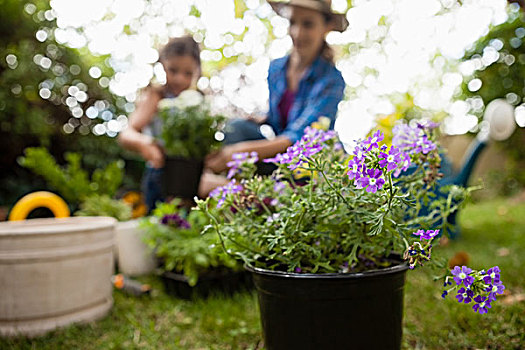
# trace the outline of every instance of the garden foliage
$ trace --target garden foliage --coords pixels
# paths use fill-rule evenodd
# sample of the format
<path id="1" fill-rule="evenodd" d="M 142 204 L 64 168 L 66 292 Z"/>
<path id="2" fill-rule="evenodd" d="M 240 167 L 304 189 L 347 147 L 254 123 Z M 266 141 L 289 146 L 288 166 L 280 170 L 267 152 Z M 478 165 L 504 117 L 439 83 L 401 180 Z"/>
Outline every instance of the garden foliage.
<path id="1" fill-rule="evenodd" d="M 219 147 L 219 141 L 216 140 L 215 136 L 224 120 L 224 117 L 212 114 L 208 103 L 198 91 L 185 91 L 175 98 L 161 100 L 159 103 L 159 116 L 163 122 L 160 142 L 168 156 L 175 156 L 194 159 L 203 159 L 213 149 Z"/>
<path id="2" fill-rule="evenodd" d="M 210 223 L 207 215 L 201 212 L 188 210 L 180 207 L 180 200 L 177 199 L 169 203 L 160 203 L 153 212 L 152 216 L 142 220 L 141 226 L 145 231 L 144 240 L 162 262 L 162 268 L 166 271 L 172 271 L 183 274 L 188 277 L 189 284 L 193 286 L 197 283 L 199 276 L 208 271 L 224 269 L 232 269 L 237 270 L 241 269 L 241 265 L 223 250 L 217 237 L 214 232 L 203 233 L 204 229 Z"/>

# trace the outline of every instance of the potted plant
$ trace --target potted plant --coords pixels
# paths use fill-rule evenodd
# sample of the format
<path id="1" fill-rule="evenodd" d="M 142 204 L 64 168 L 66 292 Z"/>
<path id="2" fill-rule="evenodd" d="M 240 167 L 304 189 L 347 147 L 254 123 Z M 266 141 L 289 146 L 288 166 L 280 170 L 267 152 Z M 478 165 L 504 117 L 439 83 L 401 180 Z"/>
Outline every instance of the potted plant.
<path id="1" fill-rule="evenodd" d="M 177 198 L 168 203 L 160 203 L 153 212 L 152 216 L 142 220 L 141 227 L 145 232 L 144 241 L 156 255 L 161 263 L 162 278 L 168 293 L 187 299 L 197 296 L 206 297 L 213 290 L 232 292 L 245 284 L 246 278 L 242 265 L 224 251 L 221 246 L 217 236 L 212 232 L 201 234 L 205 226 L 209 225 L 209 220 L 205 213 L 194 211 L 190 211 L 183 206 L 181 200 Z"/>
<path id="2" fill-rule="evenodd" d="M 204 158 L 213 149 L 218 146 L 219 142 L 215 137 L 224 119 L 222 116 L 211 114 L 210 106 L 199 91 L 185 90 L 175 98 L 169 98 L 159 101 L 158 108 L 158 114 L 162 122 L 162 128 L 158 142 L 163 148 L 166 156 L 163 177 L 164 191 L 166 195 L 189 199 L 193 199 L 197 194 L 199 184 L 203 168 Z"/>
<path id="3" fill-rule="evenodd" d="M 254 164 L 248 159 L 233 164 L 236 178 L 212 194 L 218 201 L 216 209 L 213 199 L 198 200 L 198 209 L 207 214 L 225 249 L 244 261 L 246 268 L 251 271 L 258 294 L 266 349 L 400 349 L 402 332 L 403 292 L 406 271 L 430 262 L 432 248 L 439 235 L 447 231 L 446 217 L 457 209 L 459 204 L 469 191 L 455 186 L 441 189 L 442 194 L 436 197 L 436 181 L 440 176 L 438 146 L 435 141 L 435 124 L 422 122 L 396 126 L 392 145 L 382 144 L 383 134 L 378 131 L 366 139 L 357 141 L 353 153 L 347 156 L 335 139 L 335 133 L 308 128 L 303 138 L 283 153 L 268 161 L 278 164 L 278 168 L 270 177 L 253 176 Z M 503 289 L 497 267 L 479 271 L 459 266 L 442 275 L 443 297 L 455 290 L 458 301 L 473 305 L 474 310 L 483 314 Z M 309 181 L 298 184 L 292 174 L 298 170 L 309 174 Z"/>

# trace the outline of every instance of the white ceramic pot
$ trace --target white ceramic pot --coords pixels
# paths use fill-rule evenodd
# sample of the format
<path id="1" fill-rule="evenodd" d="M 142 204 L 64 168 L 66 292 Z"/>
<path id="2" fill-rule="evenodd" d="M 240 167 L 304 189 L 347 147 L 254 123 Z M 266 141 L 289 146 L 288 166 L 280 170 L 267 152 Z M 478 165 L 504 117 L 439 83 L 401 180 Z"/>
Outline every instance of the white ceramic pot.
<path id="1" fill-rule="evenodd" d="M 20 334 L 27 336 L 34 336 L 76 322 L 96 320 L 106 315 L 113 305 L 111 277 L 113 273 L 113 254 L 115 219 L 106 217 L 71 217 L 69 218 L 52 218 L 5 222 L 0 222 L 0 336 L 10 336 Z"/>
<path id="2" fill-rule="evenodd" d="M 138 226 L 139 220 L 132 220 L 128 221 L 117 223 L 116 230 L 116 244 L 118 268 L 120 273 L 129 276 L 136 276 L 151 273 L 156 267 L 156 260 L 154 255 L 145 244 L 142 240 L 143 232 Z"/>

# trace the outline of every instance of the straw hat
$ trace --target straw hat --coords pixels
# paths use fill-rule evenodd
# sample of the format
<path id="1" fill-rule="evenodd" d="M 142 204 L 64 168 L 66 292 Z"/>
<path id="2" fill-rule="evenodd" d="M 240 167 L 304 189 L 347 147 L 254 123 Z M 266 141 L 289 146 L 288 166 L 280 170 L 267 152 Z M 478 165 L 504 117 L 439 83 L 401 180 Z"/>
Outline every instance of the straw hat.
<path id="1" fill-rule="evenodd" d="M 330 15 L 333 26 L 333 30 L 341 32 L 345 30 L 348 26 L 348 21 L 345 15 L 346 14 L 336 13 L 331 10 L 331 0 L 296 0 L 274 1 L 267 0 L 270 5 L 276 13 L 286 18 L 286 11 L 289 6 L 296 6 L 309 9 L 312 9 L 328 15 Z"/>

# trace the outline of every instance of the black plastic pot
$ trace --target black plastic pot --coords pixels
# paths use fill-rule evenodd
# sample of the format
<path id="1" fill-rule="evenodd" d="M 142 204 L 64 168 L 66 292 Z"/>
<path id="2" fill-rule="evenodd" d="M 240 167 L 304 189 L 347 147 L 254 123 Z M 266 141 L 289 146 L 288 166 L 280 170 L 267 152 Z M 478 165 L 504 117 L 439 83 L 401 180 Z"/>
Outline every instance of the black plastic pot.
<path id="1" fill-rule="evenodd" d="M 211 271 L 206 274 L 201 275 L 196 285 L 191 287 L 188 283 L 188 278 L 182 274 L 171 272 L 165 272 L 161 275 L 167 294 L 188 300 L 199 298 L 206 298 L 212 294 L 222 293 L 221 294 L 231 295 L 236 292 L 253 288 L 253 284 L 251 274 L 245 271 L 219 270 Z"/>
<path id="2" fill-rule="evenodd" d="M 192 199 L 197 195 L 204 164 L 203 160 L 191 159 L 176 157 L 166 157 L 163 175 L 163 190 L 165 198 L 170 196 L 183 198 Z"/>
<path id="3" fill-rule="evenodd" d="M 401 264 L 388 268 L 353 274 L 305 274 L 289 273 L 246 267 L 252 274 L 258 296 L 266 350 L 319 349 L 371 349 L 375 350 L 386 349 L 401 349 L 404 286 L 407 264 Z"/>

